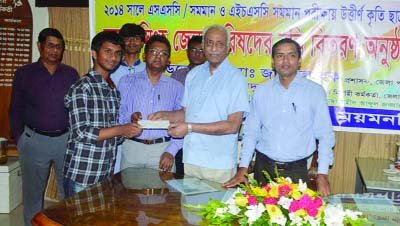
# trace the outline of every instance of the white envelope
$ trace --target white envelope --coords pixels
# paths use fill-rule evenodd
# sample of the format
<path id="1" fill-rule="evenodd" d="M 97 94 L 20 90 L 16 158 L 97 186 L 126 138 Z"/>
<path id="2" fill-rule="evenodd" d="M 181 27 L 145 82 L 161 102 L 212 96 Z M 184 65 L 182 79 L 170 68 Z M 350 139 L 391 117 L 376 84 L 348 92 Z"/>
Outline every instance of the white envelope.
<path id="1" fill-rule="evenodd" d="M 169 120 L 139 120 L 138 122 L 142 127 L 144 129 L 168 129 L 169 124 Z"/>

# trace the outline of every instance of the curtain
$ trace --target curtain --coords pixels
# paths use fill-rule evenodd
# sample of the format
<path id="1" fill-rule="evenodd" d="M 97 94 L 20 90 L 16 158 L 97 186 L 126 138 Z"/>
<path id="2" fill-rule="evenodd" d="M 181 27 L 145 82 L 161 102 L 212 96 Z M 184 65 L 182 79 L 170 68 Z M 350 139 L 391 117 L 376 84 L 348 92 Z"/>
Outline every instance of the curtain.
<path id="1" fill-rule="evenodd" d="M 90 67 L 91 58 L 90 49 L 90 44 L 89 13 L 89 8 L 75 8 L 53 7 L 49 7 L 49 26 L 58 29 L 63 35 L 65 40 L 66 46 L 64 54 L 63 63 L 71 66 L 77 69 L 78 72 L 82 75 L 87 73 Z"/>

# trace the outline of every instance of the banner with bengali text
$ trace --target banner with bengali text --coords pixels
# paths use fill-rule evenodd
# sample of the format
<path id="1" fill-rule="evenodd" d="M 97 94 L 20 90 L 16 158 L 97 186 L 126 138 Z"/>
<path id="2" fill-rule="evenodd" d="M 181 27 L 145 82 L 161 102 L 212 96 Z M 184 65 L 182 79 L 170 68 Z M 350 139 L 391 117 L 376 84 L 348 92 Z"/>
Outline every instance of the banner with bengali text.
<path id="1" fill-rule="evenodd" d="M 346 131 L 370 133 L 400 134 L 400 37 L 400 1 L 392 0 L 375 1 L 359 0 L 355 1 L 341 0 L 303 1 L 275 0 L 271 1 L 251 0 L 221 1 L 187 0 L 172 1 L 160 0 L 147 1 L 141 0 L 90 0 L 91 35 L 104 30 L 118 30 L 125 23 L 138 23 L 145 29 L 147 38 L 154 34 L 164 35 L 170 40 L 172 47 L 171 65 L 167 69 L 168 74 L 188 64 L 185 50 L 191 36 L 201 34 L 204 27 L 214 24 L 222 24 L 231 31 L 229 60 L 247 77 L 250 97 L 258 84 L 265 82 L 274 77 L 271 62 L 271 50 L 274 43 L 284 37 L 293 38 L 301 44 L 303 53 L 300 74 L 322 85 L 326 90 L 332 122 L 336 131 Z"/>

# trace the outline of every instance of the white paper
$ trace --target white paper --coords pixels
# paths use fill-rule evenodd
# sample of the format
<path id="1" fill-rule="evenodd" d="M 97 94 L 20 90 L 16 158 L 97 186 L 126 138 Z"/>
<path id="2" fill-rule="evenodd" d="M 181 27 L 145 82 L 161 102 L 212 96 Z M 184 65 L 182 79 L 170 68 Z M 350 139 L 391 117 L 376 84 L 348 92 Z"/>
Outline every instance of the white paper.
<path id="1" fill-rule="evenodd" d="M 169 121 L 167 120 L 139 120 L 138 122 L 144 130 L 145 129 L 168 129 L 169 123 Z"/>
<path id="2" fill-rule="evenodd" d="M 195 178 L 186 178 L 182 179 L 168 180 L 167 183 L 169 185 L 180 192 L 186 195 L 196 194 L 219 191 L 218 190 L 209 185 L 205 182 L 199 179 Z"/>

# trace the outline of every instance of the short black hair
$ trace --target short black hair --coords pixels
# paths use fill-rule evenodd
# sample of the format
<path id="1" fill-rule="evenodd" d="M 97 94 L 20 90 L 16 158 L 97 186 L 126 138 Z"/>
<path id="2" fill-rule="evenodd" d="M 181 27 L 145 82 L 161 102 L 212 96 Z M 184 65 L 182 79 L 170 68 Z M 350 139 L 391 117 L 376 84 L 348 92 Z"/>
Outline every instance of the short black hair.
<path id="1" fill-rule="evenodd" d="M 92 40 L 91 46 L 91 50 L 94 50 L 97 54 L 104 42 L 109 42 L 115 45 L 117 45 L 121 46 L 121 48 L 122 52 L 125 48 L 125 44 L 122 37 L 118 34 L 114 32 L 108 31 L 102 31 L 95 35 L 95 36 Z"/>
<path id="2" fill-rule="evenodd" d="M 171 54 L 171 46 L 169 41 L 165 36 L 159 35 L 154 35 L 150 37 L 145 46 L 144 52 L 147 53 L 149 50 L 151 44 L 158 41 L 159 42 L 166 44 L 168 48 L 168 52 L 170 56 Z"/>
<path id="3" fill-rule="evenodd" d="M 44 44 L 46 41 L 47 37 L 48 37 L 52 36 L 62 40 L 62 47 L 63 51 L 65 48 L 65 44 L 64 39 L 60 31 L 54 28 L 46 28 L 42 30 L 41 30 L 38 36 L 38 41 L 42 44 Z"/>
<path id="4" fill-rule="evenodd" d="M 123 25 L 120 30 L 119 33 L 122 37 L 123 38 L 139 36 L 144 43 L 145 39 L 145 31 L 141 26 L 134 23 L 127 23 Z"/>
<path id="5" fill-rule="evenodd" d="M 300 59 L 301 57 L 301 48 L 299 44 L 294 40 L 289 38 L 284 38 L 280 40 L 273 45 L 272 50 L 272 58 L 274 57 L 276 53 L 276 49 L 279 45 L 287 43 L 292 44 L 294 44 L 299 57 Z"/>
<path id="6" fill-rule="evenodd" d="M 202 42 L 203 37 L 200 35 L 201 36 L 197 35 L 196 36 L 192 36 L 188 42 L 188 49 L 192 44 L 197 43 L 201 44 Z"/>

